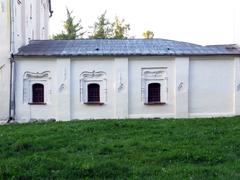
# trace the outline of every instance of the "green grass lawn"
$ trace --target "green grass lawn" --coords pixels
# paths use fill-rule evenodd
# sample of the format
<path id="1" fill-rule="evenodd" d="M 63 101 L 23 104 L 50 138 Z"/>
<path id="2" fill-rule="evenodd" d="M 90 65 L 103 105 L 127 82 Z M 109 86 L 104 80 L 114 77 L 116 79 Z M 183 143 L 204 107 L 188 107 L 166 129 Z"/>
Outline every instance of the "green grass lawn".
<path id="1" fill-rule="evenodd" d="M 185 120 L 126 120 L 76 121 L 60 123 L 27 124 L 0 126 L 0 179 L 91 179 L 204 179 L 240 179 L 240 117 L 232 118 L 201 119 Z"/>

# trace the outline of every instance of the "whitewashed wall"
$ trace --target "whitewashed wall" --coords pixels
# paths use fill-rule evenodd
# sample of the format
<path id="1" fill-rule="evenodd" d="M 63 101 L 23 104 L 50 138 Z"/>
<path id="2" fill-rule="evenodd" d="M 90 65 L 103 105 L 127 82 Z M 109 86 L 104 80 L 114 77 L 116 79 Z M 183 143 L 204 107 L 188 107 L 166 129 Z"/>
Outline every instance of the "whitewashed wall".
<path id="1" fill-rule="evenodd" d="M 17 119 L 21 122 L 29 121 L 31 119 L 55 119 L 64 121 L 74 119 L 102 119 L 125 118 L 155 118 L 177 117 L 175 118 L 226 116 L 240 114 L 240 57 L 145 57 L 80 57 L 78 58 L 19 58 L 17 61 L 17 84 L 16 107 Z M 143 100 L 142 83 L 143 78 L 142 73 L 143 69 L 154 72 L 156 68 L 162 68 L 167 75 L 167 85 L 166 104 L 158 105 L 145 105 Z M 49 75 L 46 99 L 47 105 L 31 105 L 24 103 L 24 85 L 23 76 L 27 71 L 40 74 L 44 72 L 49 72 Z M 103 105 L 86 105 L 81 98 L 81 79 L 83 72 L 91 76 L 100 72 L 102 78 L 106 80 L 106 98 Z"/>
<path id="2" fill-rule="evenodd" d="M 202 58 L 191 58 L 190 65 L 190 74 L 189 103 L 189 112 L 191 116 L 219 116 L 234 115 L 234 97 L 235 89 L 234 85 L 235 83 L 234 58 L 224 57 L 219 57 L 215 58 L 206 57 Z"/>
<path id="3" fill-rule="evenodd" d="M 10 79 L 10 66 L 9 62 L 10 52 L 10 14 L 9 1 L 0 1 L 0 27 L 1 31 L 0 36 L 1 43 L 0 46 L 0 120 L 5 120 L 8 118 L 9 100 L 9 89 L 10 83 L 9 85 Z"/>
<path id="4" fill-rule="evenodd" d="M 139 57 L 135 58 L 130 58 L 129 61 L 129 117 L 136 118 L 140 117 L 144 118 L 153 117 L 151 118 L 158 117 L 174 117 L 175 115 L 175 96 L 174 98 L 175 90 L 175 63 L 174 58 L 164 57 Z M 141 74 L 142 68 L 152 69 L 157 67 L 164 68 L 168 69 L 167 70 L 168 84 L 167 97 L 167 101 L 166 105 L 145 105 L 144 103 L 143 96 L 143 92 L 141 92 L 141 88 L 142 79 Z"/>
<path id="5" fill-rule="evenodd" d="M 55 59 L 39 59 L 37 58 L 33 60 L 19 61 L 16 64 L 17 77 L 16 78 L 16 119 L 23 121 L 21 122 L 26 122 L 30 120 L 31 119 L 55 119 L 56 117 L 57 111 L 56 113 L 57 107 L 58 98 L 57 89 L 57 67 L 56 69 L 57 60 Z M 29 105 L 28 102 L 24 102 L 24 74 L 27 72 L 32 73 L 30 74 L 38 73 L 40 74 L 47 71 L 48 73 L 49 71 L 48 87 L 45 91 L 46 105 L 41 105 L 37 106 Z M 30 92 L 30 86 L 29 88 L 29 94 Z M 40 82 L 42 82 L 41 79 Z"/>
<path id="6" fill-rule="evenodd" d="M 0 38 L 1 42 L 0 47 L 0 92 L 0 121 L 8 119 L 9 114 L 10 84 L 10 62 L 9 58 L 11 53 L 16 53 L 19 47 L 28 44 L 29 40 L 36 39 L 48 39 L 48 31 L 49 27 L 48 23 L 49 19 L 48 4 L 48 0 L 21 0 L 20 4 L 17 3 L 17 0 L 11 5 L 13 15 L 12 20 L 13 33 L 11 33 L 10 24 L 11 15 L 10 10 L 10 0 L 0 0 L 0 30 L 1 28 Z M 11 34 L 13 35 L 12 45 L 9 44 L 11 40 L 10 38 Z M 31 8 L 32 13 L 30 13 L 30 6 Z M 12 46 L 12 49 L 10 47 Z"/>
<path id="7" fill-rule="evenodd" d="M 114 85 L 115 84 L 114 77 L 114 63 L 113 58 L 77 58 L 72 60 L 71 68 L 71 119 L 92 119 L 99 118 L 103 119 L 114 118 L 114 106 L 115 102 L 114 93 L 115 90 Z M 106 91 L 107 96 L 104 105 L 87 105 L 83 103 L 84 102 L 80 100 L 80 77 L 81 73 L 86 72 L 93 72 L 93 71 L 97 72 L 102 71 L 106 73 L 107 84 Z"/>

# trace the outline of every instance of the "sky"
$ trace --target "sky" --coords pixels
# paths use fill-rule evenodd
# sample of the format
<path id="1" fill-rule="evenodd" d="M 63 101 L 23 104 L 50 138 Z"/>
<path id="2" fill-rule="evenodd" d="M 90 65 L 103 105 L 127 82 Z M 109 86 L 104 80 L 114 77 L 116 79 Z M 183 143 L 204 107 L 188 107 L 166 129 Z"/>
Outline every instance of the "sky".
<path id="1" fill-rule="evenodd" d="M 53 16 L 50 20 L 50 34 L 55 34 L 61 32 L 63 28 L 63 22 L 66 18 L 66 7 L 73 11 L 73 15 L 78 19 L 82 19 L 82 24 L 86 30 L 88 27 L 93 25 L 99 15 L 100 16 L 106 9 L 107 13 L 107 17 L 112 21 L 116 15 L 117 16 L 125 20 L 126 23 L 130 24 L 131 29 L 129 33 L 129 37 L 141 38 L 144 31 L 149 30 L 153 31 L 155 35 L 154 38 L 161 38 L 189 42 L 203 45 L 216 44 L 227 44 L 235 43 L 236 37 L 236 26 L 240 27 L 240 0 L 52 0 L 52 7 L 54 12 Z M 239 25 L 236 20 L 239 16 Z"/>

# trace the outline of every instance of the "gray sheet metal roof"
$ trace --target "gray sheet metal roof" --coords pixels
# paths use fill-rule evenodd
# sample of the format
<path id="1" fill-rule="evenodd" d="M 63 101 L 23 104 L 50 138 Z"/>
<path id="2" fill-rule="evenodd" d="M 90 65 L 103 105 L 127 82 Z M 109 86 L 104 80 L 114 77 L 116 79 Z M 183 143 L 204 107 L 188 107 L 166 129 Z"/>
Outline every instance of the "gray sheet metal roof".
<path id="1" fill-rule="evenodd" d="M 16 55 L 19 56 L 148 56 L 146 55 L 155 56 L 179 56 L 210 55 L 240 55 L 240 47 L 233 45 L 223 45 L 203 46 L 195 44 L 163 39 L 126 39 L 122 40 L 110 39 L 81 39 L 77 40 L 36 40 L 32 41 L 27 45 L 22 47 Z"/>

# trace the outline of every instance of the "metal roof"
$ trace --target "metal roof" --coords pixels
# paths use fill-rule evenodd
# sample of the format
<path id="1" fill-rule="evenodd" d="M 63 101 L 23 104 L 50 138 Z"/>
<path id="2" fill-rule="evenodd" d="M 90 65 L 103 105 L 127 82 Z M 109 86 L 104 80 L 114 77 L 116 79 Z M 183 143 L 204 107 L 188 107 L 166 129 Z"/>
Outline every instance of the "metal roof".
<path id="1" fill-rule="evenodd" d="M 31 41 L 28 45 L 21 47 L 16 55 L 19 56 L 148 56 L 179 56 L 210 55 L 240 55 L 240 47 L 236 45 L 221 45 L 203 46 L 195 44 L 163 39 L 125 39 L 121 40 L 113 39 L 80 39 L 76 40 L 35 40 Z"/>

